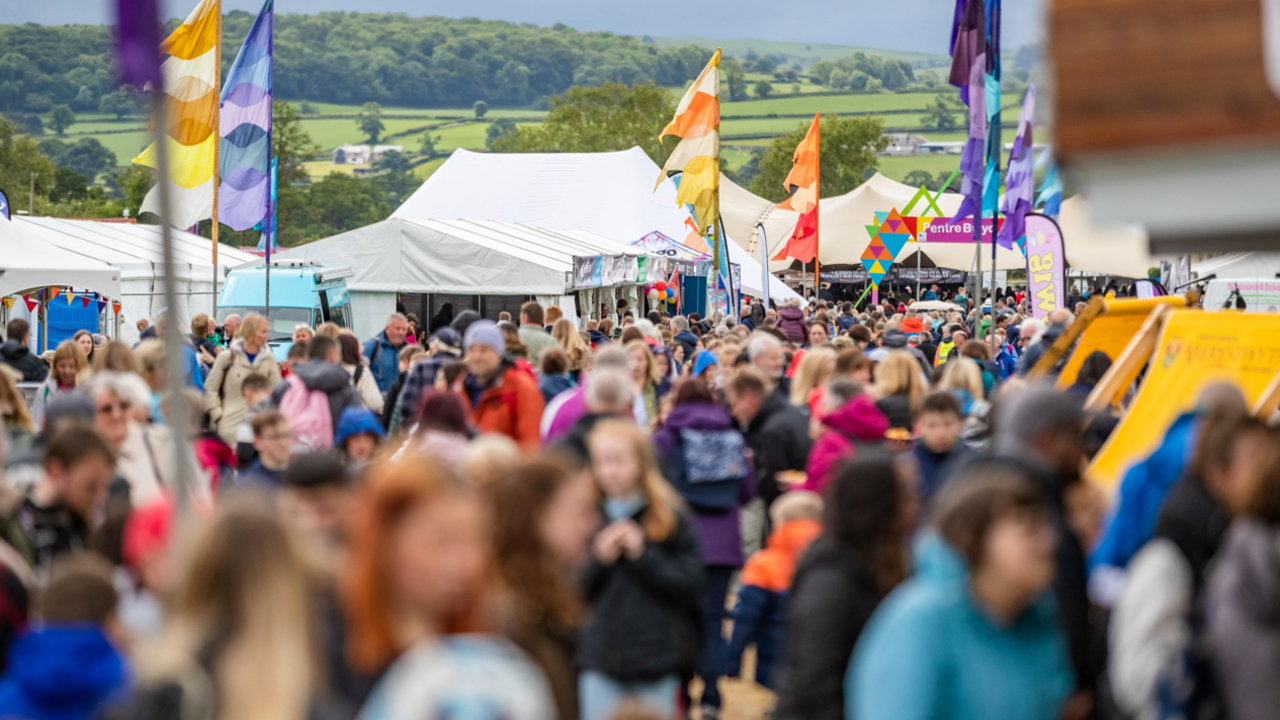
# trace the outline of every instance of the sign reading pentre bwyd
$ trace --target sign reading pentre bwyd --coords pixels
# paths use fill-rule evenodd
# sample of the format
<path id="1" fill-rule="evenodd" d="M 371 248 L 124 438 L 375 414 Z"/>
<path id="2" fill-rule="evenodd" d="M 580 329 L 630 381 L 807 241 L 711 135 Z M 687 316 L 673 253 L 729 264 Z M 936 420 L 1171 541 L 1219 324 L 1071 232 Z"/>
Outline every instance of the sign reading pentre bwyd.
<path id="1" fill-rule="evenodd" d="M 1040 214 L 1027 214 L 1026 219 L 1026 250 L 1028 287 L 1034 319 L 1043 319 L 1056 310 L 1065 306 L 1066 280 L 1065 276 L 1066 262 L 1061 230 L 1052 219 Z"/>
<path id="2" fill-rule="evenodd" d="M 916 236 L 917 242 L 928 243 L 973 243 L 973 230 L 972 217 L 953 222 L 951 219 L 938 217 L 932 218 L 920 217 L 919 222 L 919 228 Z M 990 244 L 994 235 L 1004 223 L 1004 219 L 1000 218 L 993 228 L 993 221 L 989 218 L 983 218 L 981 243 Z"/>

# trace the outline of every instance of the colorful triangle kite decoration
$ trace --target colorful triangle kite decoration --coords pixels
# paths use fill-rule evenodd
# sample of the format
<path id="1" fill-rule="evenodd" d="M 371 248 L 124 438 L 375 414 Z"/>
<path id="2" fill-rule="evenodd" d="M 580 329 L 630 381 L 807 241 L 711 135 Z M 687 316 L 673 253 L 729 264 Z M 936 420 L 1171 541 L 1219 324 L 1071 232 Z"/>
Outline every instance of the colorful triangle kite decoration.
<path id="1" fill-rule="evenodd" d="M 91 300 L 91 298 L 87 296 L 81 296 L 82 306 L 87 309 Z"/>
<path id="2" fill-rule="evenodd" d="M 8 309 L 12 308 L 16 300 L 15 298 L 11 297 L 6 297 L 2 300 L 4 308 Z"/>
<path id="3" fill-rule="evenodd" d="M 121 302 L 112 302 L 112 306 L 114 314 L 119 315 L 121 308 Z"/>
<path id="4" fill-rule="evenodd" d="M 48 300 L 52 300 L 59 296 L 63 291 L 59 288 L 50 287 L 49 290 Z"/>
<path id="5" fill-rule="evenodd" d="M 95 301 L 97 306 L 97 312 L 102 313 L 105 309 L 107 305 L 107 302 L 99 299 Z"/>
<path id="6" fill-rule="evenodd" d="M 22 297 L 27 306 L 28 312 L 34 312 L 39 302 L 31 300 L 29 294 L 24 294 Z"/>
<path id="7" fill-rule="evenodd" d="M 66 301 L 68 306 L 69 306 L 73 303 L 77 296 L 73 293 L 68 290 L 65 294 Z"/>

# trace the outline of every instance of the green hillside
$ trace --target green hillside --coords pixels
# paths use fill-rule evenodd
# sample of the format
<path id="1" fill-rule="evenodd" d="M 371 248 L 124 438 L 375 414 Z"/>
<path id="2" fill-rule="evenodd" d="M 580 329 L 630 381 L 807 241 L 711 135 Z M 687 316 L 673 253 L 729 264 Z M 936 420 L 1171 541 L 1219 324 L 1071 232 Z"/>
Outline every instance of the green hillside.
<path id="1" fill-rule="evenodd" d="M 930 67 L 950 62 L 946 56 L 914 52 L 834 44 L 773 41 L 754 39 L 713 39 L 702 37 L 652 37 L 653 43 L 659 47 L 679 47 L 694 45 L 709 48 L 721 47 L 725 55 L 740 58 L 752 55 L 782 57 L 785 65 L 798 64 L 805 69 L 822 60 L 833 60 L 859 52 L 905 61 L 919 67 Z"/>

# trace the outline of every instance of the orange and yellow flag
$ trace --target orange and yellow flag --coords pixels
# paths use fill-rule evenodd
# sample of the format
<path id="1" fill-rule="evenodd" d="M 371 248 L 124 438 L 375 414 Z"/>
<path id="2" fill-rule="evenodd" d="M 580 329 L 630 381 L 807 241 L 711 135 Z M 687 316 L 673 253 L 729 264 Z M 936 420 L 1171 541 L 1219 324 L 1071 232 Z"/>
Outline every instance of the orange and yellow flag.
<path id="1" fill-rule="evenodd" d="M 719 125 L 720 117 L 719 96 L 721 51 L 717 50 L 707 65 L 680 101 L 674 117 L 659 135 L 660 141 L 668 135 L 682 138 L 664 165 L 657 185 L 671 175 L 682 173 L 676 198 L 679 203 L 693 205 L 695 219 L 702 233 L 718 216 L 719 162 Z"/>
<path id="2" fill-rule="evenodd" d="M 818 251 L 818 225 L 820 166 L 820 114 L 816 114 L 805 137 L 798 145 L 793 155 L 794 164 L 783 185 L 792 196 L 779 204 L 778 208 L 796 211 L 800 217 L 789 240 L 772 259 L 777 260 L 792 258 L 808 263 L 813 261 Z"/>

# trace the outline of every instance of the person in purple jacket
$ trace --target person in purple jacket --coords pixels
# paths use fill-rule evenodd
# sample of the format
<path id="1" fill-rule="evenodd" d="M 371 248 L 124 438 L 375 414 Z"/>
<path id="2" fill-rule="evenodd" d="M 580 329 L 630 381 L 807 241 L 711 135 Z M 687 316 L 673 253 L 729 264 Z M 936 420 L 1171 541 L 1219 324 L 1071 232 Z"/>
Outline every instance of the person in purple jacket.
<path id="1" fill-rule="evenodd" d="M 755 481 L 744 439 L 726 410 L 715 401 L 712 391 L 703 381 L 691 378 L 678 382 L 672 391 L 673 406 L 667 420 L 652 436 L 666 478 L 692 508 L 705 568 L 704 615 L 706 626 L 705 641 L 698 675 L 705 684 L 701 699 L 702 717 L 718 717 L 721 703 L 718 681 L 725 671 L 727 645 L 723 633 L 726 597 L 733 574 L 744 562 L 739 522 L 741 508 L 755 497 Z"/>
<path id="2" fill-rule="evenodd" d="M 576 389 L 562 393 L 545 406 L 540 429 L 543 447 L 548 447 L 570 432 L 581 418 L 588 413 L 585 401 L 585 390 L 588 383 L 585 371 Z M 592 369 L 619 369 L 630 375 L 632 361 L 631 357 L 621 345 L 604 347 L 597 351 L 592 362 Z"/>

